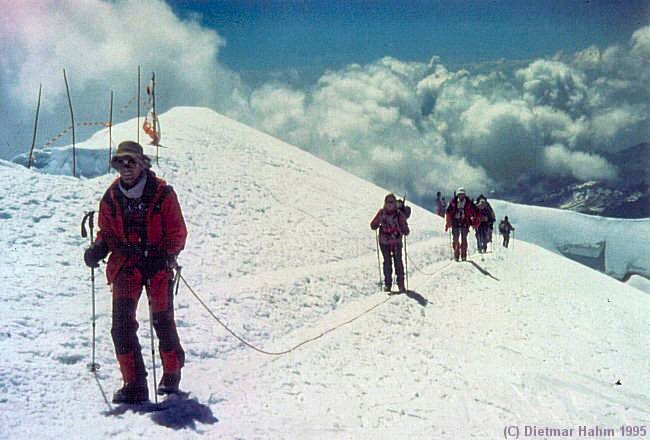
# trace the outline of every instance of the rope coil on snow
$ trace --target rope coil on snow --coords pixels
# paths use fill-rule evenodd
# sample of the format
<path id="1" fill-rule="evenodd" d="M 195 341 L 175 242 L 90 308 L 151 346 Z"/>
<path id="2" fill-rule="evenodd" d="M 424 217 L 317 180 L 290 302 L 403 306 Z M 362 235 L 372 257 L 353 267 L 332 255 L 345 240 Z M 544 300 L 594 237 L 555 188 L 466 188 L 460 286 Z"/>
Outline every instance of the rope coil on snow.
<path id="1" fill-rule="evenodd" d="M 392 296 L 389 296 L 365 311 L 351 319 L 336 326 L 331 328 L 317 336 L 303 341 L 292 347 L 286 350 L 278 352 L 274 352 L 266 351 L 255 346 L 248 342 L 238 335 L 219 319 L 209 307 L 204 303 L 196 292 L 192 288 L 184 277 L 180 274 L 180 278 L 186 286 L 213 318 L 234 337 L 247 346 L 252 349 L 263 354 L 274 356 L 280 356 L 291 352 L 308 343 L 319 339 L 325 335 L 334 331 L 339 328 L 351 323 L 372 311 L 392 299 Z"/>

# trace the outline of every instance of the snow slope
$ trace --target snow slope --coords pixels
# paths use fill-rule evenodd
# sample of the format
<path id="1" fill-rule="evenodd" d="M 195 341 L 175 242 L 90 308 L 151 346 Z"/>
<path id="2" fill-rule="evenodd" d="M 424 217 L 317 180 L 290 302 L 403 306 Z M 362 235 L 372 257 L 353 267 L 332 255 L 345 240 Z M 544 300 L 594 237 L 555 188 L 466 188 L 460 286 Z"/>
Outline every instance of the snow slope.
<path id="1" fill-rule="evenodd" d="M 179 332 L 188 356 L 182 384 L 195 400 L 179 401 L 173 409 L 144 415 L 105 403 L 100 390 L 110 395 L 121 384 L 110 337 L 110 292 L 100 269 L 97 285 L 98 381 L 85 368 L 91 357 L 90 284 L 81 256 L 88 241 L 78 235 L 83 211 L 96 208 L 99 198 L 114 176 L 101 174 L 106 136 L 102 131 L 79 147 L 87 162 L 83 180 L 31 170 L 0 160 L 0 276 L 3 281 L 0 293 L 0 432 L 3 438 L 193 438 L 203 435 L 208 438 L 501 438 L 505 425 L 561 427 L 634 424 L 650 425 L 650 398 L 648 349 L 650 298 L 640 291 L 531 244 L 517 242 L 515 250 L 499 250 L 467 263 L 452 263 L 442 219 L 414 206 L 408 245 L 411 295 L 387 296 L 377 290 L 378 271 L 374 237 L 368 225 L 387 192 L 291 146 L 205 109 L 177 108 L 161 116 L 167 147 L 155 172 L 176 187 L 190 231 L 188 246 L 180 259 L 186 279 L 224 322 L 252 343 L 267 350 L 282 350 L 329 332 L 283 357 L 265 356 L 242 345 L 217 324 L 183 285 L 176 301 Z M 67 149 L 59 149 L 42 160 L 45 171 L 66 170 Z M 150 354 L 146 302 L 142 300 L 140 337 L 147 364 Z M 117 141 L 132 137 L 133 120 L 113 128 Z"/>
<path id="2" fill-rule="evenodd" d="M 636 275 L 634 275 L 630 277 L 630 278 L 627 282 L 627 284 L 638 289 L 650 294 L 650 281 L 646 278 Z"/>

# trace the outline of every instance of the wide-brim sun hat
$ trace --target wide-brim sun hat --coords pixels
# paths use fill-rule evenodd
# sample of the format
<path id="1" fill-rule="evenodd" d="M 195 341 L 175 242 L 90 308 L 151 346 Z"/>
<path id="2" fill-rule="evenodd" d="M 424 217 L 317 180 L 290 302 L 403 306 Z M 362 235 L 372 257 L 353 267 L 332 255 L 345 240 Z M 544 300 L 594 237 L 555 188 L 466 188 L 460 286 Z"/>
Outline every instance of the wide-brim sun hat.
<path id="1" fill-rule="evenodd" d="M 122 141 L 118 146 L 117 150 L 111 159 L 111 162 L 114 162 L 121 158 L 127 157 L 131 157 L 137 162 L 146 167 L 150 164 L 150 158 L 146 155 L 144 153 L 143 147 L 138 143 L 134 141 Z"/>
<path id="2" fill-rule="evenodd" d="M 118 146 L 117 150 L 111 159 L 116 158 L 126 157 L 128 156 L 137 158 L 141 157 L 145 157 L 143 147 L 138 143 L 134 141 L 122 141 Z"/>

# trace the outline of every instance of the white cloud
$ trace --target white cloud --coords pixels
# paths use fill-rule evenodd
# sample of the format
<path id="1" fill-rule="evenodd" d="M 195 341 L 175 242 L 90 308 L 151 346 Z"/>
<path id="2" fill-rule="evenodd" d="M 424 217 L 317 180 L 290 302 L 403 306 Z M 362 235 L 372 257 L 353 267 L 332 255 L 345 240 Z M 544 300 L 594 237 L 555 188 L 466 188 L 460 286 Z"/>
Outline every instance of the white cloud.
<path id="1" fill-rule="evenodd" d="M 619 143 L 634 141 L 636 139 L 642 140 L 647 139 L 649 133 L 647 125 L 648 121 L 647 106 L 640 105 L 623 105 L 604 109 L 593 116 L 592 120 L 591 139 L 597 145 L 609 145 Z M 636 134 L 638 129 L 641 129 L 641 133 Z"/>
<path id="2" fill-rule="evenodd" d="M 632 54 L 636 55 L 646 63 L 650 62 L 650 26 L 646 26 L 634 32 L 631 38 Z"/>
<path id="3" fill-rule="evenodd" d="M 534 117 L 535 132 L 538 133 L 540 143 L 546 145 L 558 142 L 573 148 L 577 145 L 582 145 L 586 143 L 586 139 L 589 130 L 589 126 L 585 117 L 581 117 L 573 119 L 566 113 L 553 107 L 543 106 L 537 106 L 532 109 Z"/>
<path id="4" fill-rule="evenodd" d="M 384 167 L 389 169 L 393 167 L 397 168 L 401 168 L 404 157 L 405 159 L 404 153 L 398 150 L 388 148 L 384 146 L 376 146 L 371 152 L 370 158 L 373 162 L 379 166 Z"/>
<path id="5" fill-rule="evenodd" d="M 602 62 L 601 51 L 597 46 L 591 46 L 581 51 L 577 52 L 573 58 L 573 62 L 576 67 L 583 70 L 592 69 L 598 69 Z"/>
<path id="6" fill-rule="evenodd" d="M 532 105 L 546 105 L 561 109 L 573 114 L 578 114 L 584 110 L 584 105 L 587 93 L 584 74 L 578 70 L 558 61 L 536 60 L 527 67 L 516 72 L 516 78 L 523 83 L 524 99 Z"/>
<path id="7" fill-rule="evenodd" d="M 282 132 L 284 136 L 291 137 L 299 136 L 301 134 L 293 132 L 300 130 L 305 124 L 305 95 L 302 91 L 297 91 L 278 85 L 278 86 L 267 84 L 253 91 L 250 99 L 251 109 L 254 114 L 260 117 L 253 122 L 257 127 L 268 132 L 274 133 Z"/>
<path id="8" fill-rule="evenodd" d="M 616 178 L 617 174 L 616 169 L 600 156 L 583 152 L 569 150 L 561 144 L 556 144 L 545 148 L 544 153 L 545 166 L 547 167 L 548 172 L 554 174 L 569 175 L 583 181 L 594 180 L 607 180 Z"/>

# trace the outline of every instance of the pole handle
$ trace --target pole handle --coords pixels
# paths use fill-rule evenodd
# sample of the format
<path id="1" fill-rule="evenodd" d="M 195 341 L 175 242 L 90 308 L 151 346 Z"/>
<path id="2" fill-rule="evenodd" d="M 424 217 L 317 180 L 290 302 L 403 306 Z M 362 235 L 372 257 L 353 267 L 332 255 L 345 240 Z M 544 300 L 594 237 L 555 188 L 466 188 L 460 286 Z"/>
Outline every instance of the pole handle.
<path id="1" fill-rule="evenodd" d="M 181 276 L 181 274 L 182 266 L 178 266 L 178 267 L 176 270 L 176 279 L 175 296 L 177 296 L 179 291 Z"/>
<path id="2" fill-rule="evenodd" d="M 93 217 L 95 213 L 95 211 L 88 211 L 84 216 L 81 223 L 81 237 L 85 239 L 88 235 L 88 233 L 86 228 L 86 224 L 88 221 L 88 225 L 90 229 L 90 239 L 92 244 L 93 235 L 94 221 Z"/>
<path id="3" fill-rule="evenodd" d="M 95 211 L 90 211 L 89 214 L 88 221 L 90 232 L 91 238 L 93 237 L 94 221 L 94 217 Z"/>

